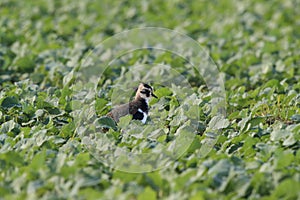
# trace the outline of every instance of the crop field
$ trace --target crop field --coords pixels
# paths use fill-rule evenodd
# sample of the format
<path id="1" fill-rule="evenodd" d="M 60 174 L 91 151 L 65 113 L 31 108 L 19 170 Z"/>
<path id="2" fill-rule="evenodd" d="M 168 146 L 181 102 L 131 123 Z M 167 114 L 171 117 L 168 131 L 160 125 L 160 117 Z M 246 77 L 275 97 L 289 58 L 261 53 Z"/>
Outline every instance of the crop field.
<path id="1" fill-rule="evenodd" d="M 300 0 L 244 0 L 240 1 L 230 0 L 173 0 L 128 1 L 92 0 L 79 1 L 63 0 L 0 0 L 0 199 L 116 199 L 145 200 L 165 199 L 170 200 L 189 199 L 193 200 L 220 199 L 300 199 Z M 139 82 L 149 83 L 154 89 L 154 93 L 158 98 L 150 98 L 149 116 L 145 124 L 137 120 L 133 120 L 131 115 L 122 116 L 117 124 L 106 115 L 112 109 L 133 99 Z"/>

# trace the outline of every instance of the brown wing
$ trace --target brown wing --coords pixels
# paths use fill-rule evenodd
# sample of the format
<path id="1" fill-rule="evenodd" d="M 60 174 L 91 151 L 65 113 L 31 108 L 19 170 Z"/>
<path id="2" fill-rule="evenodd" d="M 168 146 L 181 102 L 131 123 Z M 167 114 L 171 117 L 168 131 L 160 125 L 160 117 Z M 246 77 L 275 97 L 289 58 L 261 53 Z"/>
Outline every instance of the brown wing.
<path id="1" fill-rule="evenodd" d="M 141 103 L 138 101 L 133 101 L 129 103 L 129 113 L 133 115 L 136 114 L 136 113 L 141 106 Z"/>
<path id="2" fill-rule="evenodd" d="M 129 104 L 125 104 L 121 105 L 115 108 L 110 112 L 106 115 L 112 118 L 113 119 L 115 120 L 113 121 L 119 122 L 119 118 L 123 116 L 128 115 L 130 113 L 130 109 L 128 108 L 130 108 Z"/>

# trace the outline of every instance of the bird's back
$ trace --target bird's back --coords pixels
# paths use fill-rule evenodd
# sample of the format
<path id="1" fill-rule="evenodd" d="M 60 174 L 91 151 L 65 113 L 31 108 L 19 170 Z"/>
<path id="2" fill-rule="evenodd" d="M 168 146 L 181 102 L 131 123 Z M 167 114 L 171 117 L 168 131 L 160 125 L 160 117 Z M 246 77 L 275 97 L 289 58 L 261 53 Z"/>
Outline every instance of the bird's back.
<path id="1" fill-rule="evenodd" d="M 114 119 L 114 121 L 119 122 L 119 118 L 124 116 L 130 114 L 130 112 L 129 103 L 125 104 L 123 104 L 118 106 L 111 111 L 106 115 Z"/>

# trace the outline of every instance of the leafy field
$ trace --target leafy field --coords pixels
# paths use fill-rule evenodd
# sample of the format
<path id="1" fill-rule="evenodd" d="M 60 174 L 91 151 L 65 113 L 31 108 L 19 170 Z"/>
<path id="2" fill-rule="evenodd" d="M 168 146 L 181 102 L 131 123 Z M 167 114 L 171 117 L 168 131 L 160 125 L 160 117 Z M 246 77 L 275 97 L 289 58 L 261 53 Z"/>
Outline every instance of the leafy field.
<path id="1" fill-rule="evenodd" d="M 34 1 L 1 0 L 0 5 L 0 176 L 0 199 L 195 199 L 300 199 L 300 6 L 298 0 L 282 0 L 264 1 L 254 0 L 236 1 L 232 0 L 216 1 L 113 1 L 103 0 L 69 1 L 42 0 Z M 226 103 L 226 119 L 212 111 L 213 99 L 212 93 L 205 85 L 205 78 L 184 58 L 166 51 L 136 50 L 116 58 L 99 78 L 97 88 L 98 93 L 90 98 L 88 93 L 73 94 L 77 88 L 76 82 L 82 77 L 72 78 L 72 72 L 76 71 L 100 42 L 122 31 L 142 27 L 162 27 L 178 31 L 196 40 L 210 55 L 218 67 L 225 81 Z M 102 117 L 115 105 L 131 98 L 138 83 L 146 77 L 150 77 L 159 100 L 151 100 L 150 120 L 144 125 L 127 117 L 122 118 L 119 126 L 104 133 L 98 133 L 108 122 Z M 128 171 L 133 172 L 136 167 L 143 167 L 143 173 L 127 173 L 126 168 L 109 164 L 110 145 L 136 153 L 156 152 L 163 145 L 171 149 L 175 146 L 174 159 L 156 163 L 152 168 L 148 165 L 128 167 Z M 99 60 L 104 59 L 126 45 L 131 45 L 131 40 L 121 42 L 110 49 L 104 49 L 99 55 Z M 89 112 L 83 112 L 84 118 L 76 119 L 78 113 L 92 107 L 99 121 L 85 125 Z M 203 148 L 212 137 L 217 141 L 205 154 Z M 178 87 L 171 81 L 175 74 L 185 79 L 175 79 L 187 88 Z M 164 80 L 169 81 L 169 87 L 164 87 L 160 84 Z M 145 157 L 141 161 L 150 163 L 152 158 Z M 125 91 L 126 96 L 120 96 L 120 91 Z M 153 65 L 164 64 L 156 69 Z M 133 38 L 141 42 L 144 38 Z M 75 99 L 81 95 L 86 99 Z"/>

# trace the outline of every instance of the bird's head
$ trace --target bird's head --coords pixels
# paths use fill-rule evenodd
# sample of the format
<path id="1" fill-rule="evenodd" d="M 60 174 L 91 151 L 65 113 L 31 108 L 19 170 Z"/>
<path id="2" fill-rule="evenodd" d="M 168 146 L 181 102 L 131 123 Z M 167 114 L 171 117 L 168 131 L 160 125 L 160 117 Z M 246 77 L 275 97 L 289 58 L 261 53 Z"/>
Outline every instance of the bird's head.
<path id="1" fill-rule="evenodd" d="M 157 97 L 153 92 L 153 88 L 149 85 L 145 83 L 140 83 L 136 93 L 135 99 L 141 98 L 147 100 L 147 101 L 152 97 L 158 98 Z"/>

